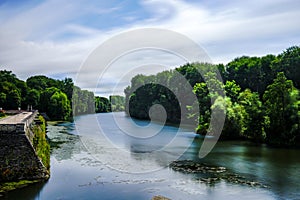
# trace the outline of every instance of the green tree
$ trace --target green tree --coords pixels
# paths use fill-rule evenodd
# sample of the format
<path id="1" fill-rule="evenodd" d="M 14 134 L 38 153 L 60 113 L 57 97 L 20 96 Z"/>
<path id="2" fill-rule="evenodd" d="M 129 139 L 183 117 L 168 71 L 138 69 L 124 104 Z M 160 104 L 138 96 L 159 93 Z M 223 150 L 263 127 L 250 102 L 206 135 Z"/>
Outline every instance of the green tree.
<path id="1" fill-rule="evenodd" d="M 40 92 L 38 90 L 34 89 L 30 89 L 28 92 L 28 93 L 25 99 L 26 99 L 25 101 L 25 105 L 26 104 L 30 106 L 31 105 L 33 109 L 37 109 L 39 105 L 40 101 Z"/>
<path id="2" fill-rule="evenodd" d="M 73 99 L 72 98 L 73 91 L 74 85 L 73 80 L 70 78 L 65 78 L 63 81 L 63 87 L 62 91 L 66 94 L 69 100 Z"/>
<path id="3" fill-rule="evenodd" d="M 41 91 L 51 87 L 55 87 L 63 91 L 64 89 L 64 81 L 58 80 L 53 79 L 45 76 L 43 75 L 39 75 L 37 76 L 33 76 L 27 79 L 26 82 L 28 87 L 32 89 L 37 89 L 35 90 Z"/>
<path id="4" fill-rule="evenodd" d="M 51 87 L 49 88 L 48 88 L 44 90 L 40 93 L 40 100 L 38 109 L 42 112 L 46 112 L 49 115 L 51 115 L 49 108 L 50 100 L 51 96 L 56 92 L 61 91 L 57 88 L 55 87 Z"/>
<path id="5" fill-rule="evenodd" d="M 257 93 L 252 93 L 250 89 L 247 89 L 241 93 L 238 98 L 238 104 L 243 107 L 245 111 L 243 114 L 243 121 L 241 121 L 242 125 L 241 131 L 241 135 L 245 137 L 249 138 L 256 142 L 262 142 L 264 141 L 266 136 L 265 133 L 264 127 L 265 123 L 265 114 L 263 108 L 261 100 L 260 102 L 259 94 Z"/>
<path id="6" fill-rule="evenodd" d="M 95 99 L 95 111 L 96 113 L 111 112 L 111 105 L 109 100 L 108 99 L 104 97 L 100 97 L 96 96 Z"/>
<path id="7" fill-rule="evenodd" d="M 0 107 L 3 109 L 5 105 L 7 100 L 6 99 L 6 94 L 2 92 L 0 92 Z"/>
<path id="8" fill-rule="evenodd" d="M 118 95 L 111 95 L 110 97 L 109 95 L 109 99 L 111 106 L 111 110 L 116 112 L 123 111 L 124 111 L 125 107 L 125 97 Z"/>
<path id="9" fill-rule="evenodd" d="M 220 112 L 221 113 L 226 114 L 224 125 L 221 135 L 220 139 L 237 139 L 242 137 L 242 132 L 244 131 L 244 127 L 243 124 L 246 111 L 245 111 L 244 107 L 236 103 L 233 103 L 229 97 L 226 97 L 218 96 L 211 108 L 216 110 L 216 112 Z M 212 119 L 217 121 L 219 119 Z"/>
<path id="10" fill-rule="evenodd" d="M 284 72 L 287 78 L 293 81 L 293 82 L 298 89 L 300 88 L 300 47 L 298 46 L 292 46 L 284 51 L 283 53 L 279 55 L 279 61 L 278 65 L 277 70 L 280 71 Z"/>
<path id="11" fill-rule="evenodd" d="M 226 85 L 225 83 L 224 87 L 226 95 L 226 96 L 230 97 L 230 98 L 233 102 L 237 102 L 239 95 L 241 91 L 241 89 L 239 85 L 238 86 L 234 80 L 232 81 L 226 81 Z"/>
<path id="12" fill-rule="evenodd" d="M 211 105 L 211 100 L 208 89 L 206 83 L 202 82 L 203 83 L 195 83 L 193 91 L 196 96 L 197 96 L 198 102 L 195 102 L 191 107 L 187 107 L 190 109 L 190 113 L 191 113 L 189 117 L 195 118 L 194 117 L 196 116 L 198 111 L 193 109 L 194 108 L 198 105 L 199 107 L 199 114 L 198 119 L 193 119 L 198 121 L 198 125 L 196 129 L 196 132 L 199 134 L 205 135 L 209 126 L 209 123 L 211 111 L 210 109 Z"/>
<path id="13" fill-rule="evenodd" d="M 272 145 L 279 145 L 277 146 L 286 145 L 294 145 L 297 137 L 300 133 L 299 124 L 299 94 L 298 90 L 294 88 L 292 81 L 286 78 L 283 72 L 279 72 L 276 78 L 272 84 L 268 86 L 266 91 L 263 97 L 266 109 L 266 113 L 269 119 L 269 123 L 267 127 L 267 142 Z"/>
<path id="14" fill-rule="evenodd" d="M 72 101 L 72 105 L 73 115 L 80 115 L 84 114 L 95 113 L 95 100 L 94 95 L 92 92 L 85 90 L 81 90 L 79 87 L 75 86 L 73 88 Z"/>
<path id="15" fill-rule="evenodd" d="M 60 120 L 68 120 L 71 114 L 71 110 L 70 103 L 68 99 L 66 94 L 61 91 L 57 91 L 50 97 L 50 101 L 48 105 L 48 108 L 50 116 L 49 117 L 53 119 Z"/>
<path id="16" fill-rule="evenodd" d="M 17 108 L 21 107 L 21 96 L 20 92 L 16 89 L 9 91 L 8 95 L 7 96 L 7 107 L 13 109 L 19 109 Z"/>

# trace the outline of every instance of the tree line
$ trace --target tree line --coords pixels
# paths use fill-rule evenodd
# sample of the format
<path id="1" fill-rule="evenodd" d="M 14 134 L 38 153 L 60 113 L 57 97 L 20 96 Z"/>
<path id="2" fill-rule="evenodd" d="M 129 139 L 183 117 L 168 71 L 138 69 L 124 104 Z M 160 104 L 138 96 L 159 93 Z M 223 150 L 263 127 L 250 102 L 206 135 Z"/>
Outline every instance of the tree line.
<path id="1" fill-rule="evenodd" d="M 25 110 L 29 108 L 37 109 L 41 112 L 45 112 L 51 120 L 71 120 L 74 113 L 76 115 L 90 113 L 94 112 L 94 94 L 86 90 L 81 90 L 79 87 L 75 86 L 71 78 L 66 78 L 63 80 L 56 80 L 42 75 L 29 77 L 26 81 L 20 80 L 11 71 L 1 70 L 0 73 L 0 80 L 1 84 L 0 89 L 0 108 L 7 110 L 15 110 L 19 108 Z"/>
<path id="2" fill-rule="evenodd" d="M 126 96 L 125 109 L 127 114 L 135 118 L 146 119 L 152 118 L 160 120 L 161 115 L 161 110 L 150 109 L 156 104 L 162 105 L 165 109 L 167 122 L 178 124 L 179 122 L 193 124 L 197 133 L 204 135 L 210 130 L 211 113 L 213 109 L 226 114 L 225 121 L 221 136 L 222 139 L 248 139 L 258 142 L 263 142 L 275 146 L 300 146 L 300 96 L 299 92 L 300 86 L 300 47 L 294 46 L 287 49 L 278 55 L 268 55 L 260 57 L 254 57 L 244 56 L 236 58 L 226 65 L 222 64 L 215 65 L 206 63 L 188 63 L 173 70 L 165 71 L 159 73 L 155 75 L 147 76 L 140 74 L 132 78 L 131 83 L 124 91 Z M 218 79 L 219 72 L 223 79 Z M 225 95 L 221 95 L 224 91 Z M 218 71 L 211 69 L 218 69 Z"/>
<path id="3" fill-rule="evenodd" d="M 75 86 L 71 78 L 66 78 L 63 80 L 57 80 L 41 75 L 29 77 L 26 81 L 18 79 L 12 71 L 0 70 L 0 108 L 7 110 L 16 110 L 19 108 L 25 110 L 29 108 L 36 109 L 43 113 L 47 114 L 51 120 L 72 120 L 73 116 L 85 114 L 103 112 L 122 111 L 124 110 L 125 98 L 117 95 L 111 95 L 109 98 L 94 96 L 93 92 L 87 90 L 83 90 L 77 86 Z M 3 116 L 3 111 L 1 111 L 0 116 Z"/>
<path id="4" fill-rule="evenodd" d="M 113 112 L 117 112 L 124 111 L 125 109 L 125 97 L 118 95 L 110 95 L 109 98 L 97 96 L 95 98 L 95 112 L 98 113 Z"/>

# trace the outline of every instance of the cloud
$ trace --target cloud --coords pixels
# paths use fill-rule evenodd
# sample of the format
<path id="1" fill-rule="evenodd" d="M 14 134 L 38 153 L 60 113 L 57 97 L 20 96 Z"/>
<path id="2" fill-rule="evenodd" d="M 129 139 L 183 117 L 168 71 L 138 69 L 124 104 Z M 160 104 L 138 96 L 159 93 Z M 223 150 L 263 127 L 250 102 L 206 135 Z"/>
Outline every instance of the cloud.
<path id="1" fill-rule="evenodd" d="M 241 54 L 260 55 L 268 53 L 277 53 L 292 45 L 299 44 L 300 38 L 299 34 L 300 28 L 297 24 L 297 20 L 300 16 L 299 8 L 300 4 L 298 1 L 265 1 L 261 2 L 256 0 L 248 2 L 242 1 L 228 1 L 224 2 L 220 1 L 220 5 L 210 5 L 204 6 L 186 3 L 182 1 L 175 1 L 169 0 L 168 3 L 174 7 L 174 16 L 167 21 L 156 23 L 157 26 L 171 29 L 185 34 L 196 41 L 206 49 L 211 56 L 213 61 L 218 62 L 227 62 L 237 56 L 241 56 Z M 153 1 L 155 6 L 160 7 L 159 1 Z M 288 42 L 286 38 L 292 39 Z"/>
<path id="2" fill-rule="evenodd" d="M 205 49 L 215 63 L 221 62 L 226 63 L 238 56 L 244 55 L 264 55 L 270 53 L 276 54 L 288 47 L 294 45 L 299 45 L 300 39 L 298 21 L 300 17 L 300 1 L 292 0 L 239 1 L 235 0 L 228 1 L 218 0 L 214 1 L 204 0 L 199 1 L 167 0 L 163 1 L 155 0 L 144 0 L 137 2 L 91 1 L 87 2 L 82 0 L 76 2 L 69 0 L 62 1 L 54 0 L 50 0 L 37 4 L 13 6 L 4 4 L 0 6 L 0 66 L 16 73 L 20 78 L 25 79 L 29 76 L 39 74 L 44 74 L 54 77 L 60 77 L 64 74 L 75 79 L 81 65 L 91 52 L 99 45 L 111 37 L 121 32 L 138 28 L 152 27 L 165 28 L 184 34 L 196 42 Z M 106 75 L 102 86 L 103 92 L 108 94 L 121 75 L 122 70 L 132 71 L 134 67 L 149 63 L 161 63 L 165 65 L 174 66 L 182 64 L 182 62 L 164 54 L 144 52 L 144 54 L 135 54 L 122 59 L 122 63 L 116 63 Z M 92 71 L 86 75 L 86 80 L 77 83 L 80 87 L 89 88 L 94 88 L 89 79 L 94 78 L 97 71 Z M 122 82 L 122 86 L 129 82 L 130 76 L 127 81 Z M 96 87 L 97 93 L 101 93 L 101 89 Z M 139 72 L 135 70 L 132 75 Z M 123 87 L 117 90 L 122 91 Z"/>

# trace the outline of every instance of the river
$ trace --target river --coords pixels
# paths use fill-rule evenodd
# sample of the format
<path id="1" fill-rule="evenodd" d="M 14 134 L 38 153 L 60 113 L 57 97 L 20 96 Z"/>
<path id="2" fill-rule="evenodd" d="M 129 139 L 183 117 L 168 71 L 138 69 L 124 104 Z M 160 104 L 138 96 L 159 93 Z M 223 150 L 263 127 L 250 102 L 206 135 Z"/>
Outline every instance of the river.
<path id="1" fill-rule="evenodd" d="M 141 199 L 150 199 L 156 195 L 162 195 L 174 200 L 181 199 L 219 199 L 296 199 L 300 199 L 300 150 L 290 149 L 277 149 L 268 147 L 264 145 L 256 145 L 249 142 L 235 141 L 219 141 L 211 153 L 203 159 L 199 159 L 198 155 L 203 139 L 187 129 L 161 125 L 156 123 L 150 123 L 146 121 L 132 120 L 121 113 L 107 113 L 81 116 L 76 118 L 75 123 L 48 123 L 47 134 L 51 142 L 51 178 L 45 183 L 36 184 L 10 192 L 3 198 L 8 199 L 49 199 L 53 200 L 74 199 Z M 190 160 L 214 166 L 223 166 L 231 173 L 250 181 L 257 182 L 260 186 L 251 186 L 222 180 L 209 184 L 199 181 L 202 175 L 197 173 L 189 174 L 171 170 L 168 166 L 174 160 Z"/>

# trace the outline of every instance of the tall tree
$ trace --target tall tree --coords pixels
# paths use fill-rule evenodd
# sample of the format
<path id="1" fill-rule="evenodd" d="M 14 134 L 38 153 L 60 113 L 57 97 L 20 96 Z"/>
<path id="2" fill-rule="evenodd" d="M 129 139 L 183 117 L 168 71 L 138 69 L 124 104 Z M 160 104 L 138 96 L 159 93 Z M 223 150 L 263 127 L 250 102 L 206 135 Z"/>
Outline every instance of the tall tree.
<path id="1" fill-rule="evenodd" d="M 292 46 L 279 55 L 280 60 L 279 65 L 280 69 L 279 70 L 284 72 L 288 79 L 292 80 L 297 88 L 300 89 L 300 47 L 296 46 Z"/>
<path id="2" fill-rule="evenodd" d="M 265 132 L 264 128 L 265 122 L 265 114 L 263 108 L 262 102 L 260 101 L 259 94 L 257 93 L 252 93 L 250 89 L 247 89 L 241 93 L 240 94 L 238 98 L 238 104 L 243 107 L 245 111 L 243 114 L 243 121 L 241 121 L 242 125 L 241 134 L 245 137 L 249 138 L 256 142 L 263 142 L 265 139 Z"/>
<path id="3" fill-rule="evenodd" d="M 273 145 L 294 145 L 296 138 L 300 133 L 299 120 L 300 115 L 299 108 L 299 91 L 294 88 L 292 81 L 286 78 L 283 72 L 279 72 L 276 78 L 272 84 L 268 86 L 266 91 L 263 97 L 265 104 L 267 114 L 269 118 L 269 123 L 267 127 L 267 142 Z"/>
<path id="4" fill-rule="evenodd" d="M 58 120 L 68 120 L 68 119 L 71 115 L 71 110 L 70 103 L 68 99 L 66 94 L 61 91 L 57 90 L 50 98 L 50 101 L 48 105 L 48 109 L 47 109 L 51 115 L 50 114 L 50 118 Z"/>

